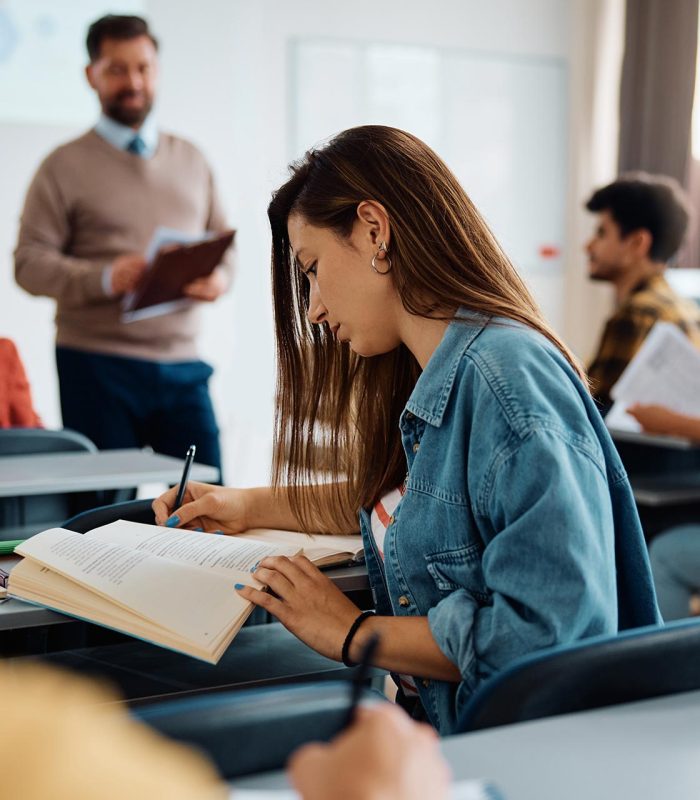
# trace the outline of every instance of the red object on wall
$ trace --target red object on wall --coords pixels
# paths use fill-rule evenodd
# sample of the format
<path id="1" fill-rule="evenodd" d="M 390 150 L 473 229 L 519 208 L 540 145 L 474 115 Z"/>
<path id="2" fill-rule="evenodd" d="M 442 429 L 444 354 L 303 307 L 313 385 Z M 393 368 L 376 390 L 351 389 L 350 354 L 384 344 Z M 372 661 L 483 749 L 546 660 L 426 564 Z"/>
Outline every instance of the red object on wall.
<path id="1" fill-rule="evenodd" d="M 540 245 L 539 250 L 539 254 L 541 258 L 550 259 L 559 257 L 561 252 L 559 247 L 555 245 L 548 245 Z"/>

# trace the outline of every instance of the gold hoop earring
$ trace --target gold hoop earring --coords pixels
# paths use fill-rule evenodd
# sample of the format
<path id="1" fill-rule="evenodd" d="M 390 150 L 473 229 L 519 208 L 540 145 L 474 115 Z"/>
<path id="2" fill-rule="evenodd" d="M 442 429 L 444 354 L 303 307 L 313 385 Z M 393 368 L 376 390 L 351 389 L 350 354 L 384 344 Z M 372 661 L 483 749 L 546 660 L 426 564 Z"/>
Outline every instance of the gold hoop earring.
<path id="1" fill-rule="evenodd" d="M 371 266 L 374 272 L 381 275 L 387 274 L 392 268 L 392 261 L 388 253 L 386 243 L 382 241 L 377 252 L 373 257 L 371 261 Z M 384 271 L 377 268 L 377 259 L 388 262 L 388 266 Z"/>

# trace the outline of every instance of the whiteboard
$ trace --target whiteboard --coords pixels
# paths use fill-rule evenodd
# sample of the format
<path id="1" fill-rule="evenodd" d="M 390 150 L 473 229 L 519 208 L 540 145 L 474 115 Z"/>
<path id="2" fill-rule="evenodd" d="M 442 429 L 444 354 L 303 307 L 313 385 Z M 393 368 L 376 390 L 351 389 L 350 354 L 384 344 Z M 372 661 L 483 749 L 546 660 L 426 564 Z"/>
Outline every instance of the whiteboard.
<path id="1" fill-rule="evenodd" d="M 290 158 L 298 158 L 310 147 L 348 127 L 365 124 L 386 124 L 407 130 L 424 140 L 448 163 L 521 273 L 539 285 L 549 277 L 561 286 L 564 247 L 567 159 L 567 69 L 563 59 L 476 53 L 455 49 L 299 38 L 291 42 L 289 128 Z"/>

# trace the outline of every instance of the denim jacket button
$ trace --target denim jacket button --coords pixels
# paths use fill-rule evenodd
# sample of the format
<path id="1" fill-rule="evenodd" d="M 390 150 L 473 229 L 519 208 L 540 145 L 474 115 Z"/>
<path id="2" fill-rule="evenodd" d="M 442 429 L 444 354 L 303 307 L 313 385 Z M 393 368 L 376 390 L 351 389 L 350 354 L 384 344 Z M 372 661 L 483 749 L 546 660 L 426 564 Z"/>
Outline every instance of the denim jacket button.
<path id="1" fill-rule="evenodd" d="M 430 685 L 430 680 L 428 679 L 422 679 L 422 685 L 426 688 L 428 688 Z"/>
<path id="2" fill-rule="evenodd" d="M 419 442 L 415 442 L 413 445 L 413 451 L 414 453 L 418 452 L 419 448 L 420 448 L 420 444 Z"/>
<path id="3" fill-rule="evenodd" d="M 407 420 L 411 420 L 414 419 L 414 415 L 412 412 L 408 411 L 405 416 L 406 421 Z"/>
<path id="4" fill-rule="evenodd" d="M 408 597 L 405 595 L 403 595 L 398 598 L 398 602 L 399 606 L 403 607 L 407 607 L 410 605 L 410 601 Z"/>

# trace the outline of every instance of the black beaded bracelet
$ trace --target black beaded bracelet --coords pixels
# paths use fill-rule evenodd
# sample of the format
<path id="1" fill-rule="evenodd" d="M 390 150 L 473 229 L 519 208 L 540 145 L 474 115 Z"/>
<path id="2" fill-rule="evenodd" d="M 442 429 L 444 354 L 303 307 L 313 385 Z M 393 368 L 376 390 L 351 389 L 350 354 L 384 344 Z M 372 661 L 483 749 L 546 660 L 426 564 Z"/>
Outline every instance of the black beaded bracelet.
<path id="1" fill-rule="evenodd" d="M 349 658 L 349 649 L 353 638 L 361 624 L 367 619 L 372 616 L 375 616 L 375 611 L 369 610 L 359 614 L 350 627 L 342 646 L 341 657 L 343 664 L 348 667 L 354 667 L 358 664 Z"/>

